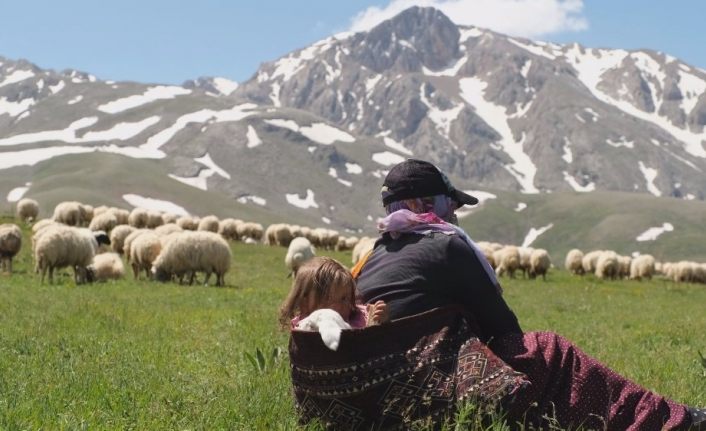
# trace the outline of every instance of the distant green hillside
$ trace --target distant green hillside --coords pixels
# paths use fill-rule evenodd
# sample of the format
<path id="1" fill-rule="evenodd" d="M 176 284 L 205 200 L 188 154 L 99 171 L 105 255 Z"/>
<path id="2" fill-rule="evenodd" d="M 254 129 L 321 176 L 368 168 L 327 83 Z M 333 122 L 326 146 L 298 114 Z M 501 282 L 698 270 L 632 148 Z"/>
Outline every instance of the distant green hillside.
<path id="1" fill-rule="evenodd" d="M 254 204 L 240 204 L 236 200 L 217 191 L 203 191 L 169 178 L 166 167 L 155 160 L 135 159 L 109 153 L 89 153 L 54 158 L 30 168 L 24 167 L 0 171 L 0 213 L 14 213 L 14 205 L 7 202 L 5 198 L 10 190 L 31 180 L 31 188 L 24 196 L 37 200 L 40 204 L 41 217 L 51 216 L 53 209 L 57 203 L 67 200 L 75 200 L 96 206 L 105 205 L 132 209 L 131 205 L 122 198 L 123 194 L 132 194 L 172 202 L 184 208 L 191 214 L 202 216 L 213 214 L 221 218 L 230 217 L 267 224 L 284 221 L 306 224 L 316 223 L 314 219 L 289 218 L 289 214 L 276 214 Z"/>
<path id="2" fill-rule="evenodd" d="M 706 263 L 706 201 L 688 201 L 672 198 L 658 198 L 644 194 L 616 192 L 558 193 L 531 195 L 508 192 L 494 192 L 498 199 L 490 199 L 466 217 L 461 219 L 461 225 L 477 241 L 483 240 L 520 245 L 532 227 L 536 229 L 552 224 L 551 228 L 537 238 L 531 245 L 549 250 L 555 264 L 563 264 L 563 258 L 568 250 L 575 247 L 585 251 L 595 249 L 611 249 L 622 254 L 630 254 L 636 251 L 653 254 L 660 261 L 691 259 Z M 664 233 L 654 241 L 637 242 L 636 238 L 651 227 L 662 226 L 665 222 L 673 225 L 674 231 Z M 528 206 L 523 211 L 516 211 L 520 202 Z"/>

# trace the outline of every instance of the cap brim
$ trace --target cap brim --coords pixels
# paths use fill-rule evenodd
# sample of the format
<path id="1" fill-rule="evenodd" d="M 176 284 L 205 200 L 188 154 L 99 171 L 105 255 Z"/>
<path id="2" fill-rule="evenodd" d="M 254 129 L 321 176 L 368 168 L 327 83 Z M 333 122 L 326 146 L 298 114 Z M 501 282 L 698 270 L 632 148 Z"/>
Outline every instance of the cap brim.
<path id="1" fill-rule="evenodd" d="M 459 207 L 463 205 L 474 205 L 478 204 L 479 200 L 475 197 L 456 189 L 454 190 L 452 198 L 457 202 Z"/>

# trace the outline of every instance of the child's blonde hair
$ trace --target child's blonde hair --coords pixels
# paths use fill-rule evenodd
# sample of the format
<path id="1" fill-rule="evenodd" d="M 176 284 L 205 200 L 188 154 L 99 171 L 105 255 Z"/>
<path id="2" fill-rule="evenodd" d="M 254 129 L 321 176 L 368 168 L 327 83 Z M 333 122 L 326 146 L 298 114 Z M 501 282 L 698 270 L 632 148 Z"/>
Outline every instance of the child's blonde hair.
<path id="1" fill-rule="evenodd" d="M 350 307 L 355 308 L 356 294 L 355 281 L 349 270 L 335 259 L 317 256 L 304 263 L 298 269 L 290 291 L 280 309 L 279 321 L 282 327 L 289 328 L 292 318 L 304 312 L 309 313 L 315 310 L 303 309 L 309 301 L 318 305 L 330 297 L 333 287 L 339 286 L 350 291 Z"/>

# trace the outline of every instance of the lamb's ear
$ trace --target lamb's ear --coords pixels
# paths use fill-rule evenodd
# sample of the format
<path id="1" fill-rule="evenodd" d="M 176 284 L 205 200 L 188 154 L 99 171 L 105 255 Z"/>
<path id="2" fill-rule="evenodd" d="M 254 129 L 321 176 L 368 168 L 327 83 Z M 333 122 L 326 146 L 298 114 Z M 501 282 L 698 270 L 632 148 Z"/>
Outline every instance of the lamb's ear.
<path id="1" fill-rule="evenodd" d="M 341 328 L 335 324 L 327 321 L 323 322 L 319 325 L 319 332 L 325 345 L 332 351 L 337 351 L 340 343 L 341 332 Z"/>

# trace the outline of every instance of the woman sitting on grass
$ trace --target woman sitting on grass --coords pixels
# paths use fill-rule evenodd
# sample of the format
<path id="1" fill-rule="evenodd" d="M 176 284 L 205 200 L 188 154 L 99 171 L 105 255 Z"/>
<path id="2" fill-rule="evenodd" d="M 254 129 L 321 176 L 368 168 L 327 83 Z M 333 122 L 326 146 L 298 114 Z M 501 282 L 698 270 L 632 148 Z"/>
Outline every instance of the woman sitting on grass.
<path id="1" fill-rule="evenodd" d="M 379 223 L 380 238 L 373 249 L 353 271 L 358 274 L 357 285 L 363 300 L 369 303 L 385 301 L 393 320 L 452 305 L 460 305 L 471 314 L 480 332 L 479 337 L 508 365 L 527 376 L 530 384 L 517 391 L 504 405 L 509 422 L 549 428 L 548 418 L 563 428 L 575 428 L 619 430 L 706 429 L 704 410 L 691 408 L 649 391 L 619 375 L 583 352 L 565 338 L 550 332 L 522 332 L 516 317 L 501 295 L 502 291 L 493 271 L 482 254 L 463 230 L 456 225 L 455 210 L 460 206 L 477 204 L 477 199 L 454 188 L 443 173 L 429 162 L 410 159 L 393 167 L 386 177 L 382 190 L 382 200 L 388 216 Z"/>

